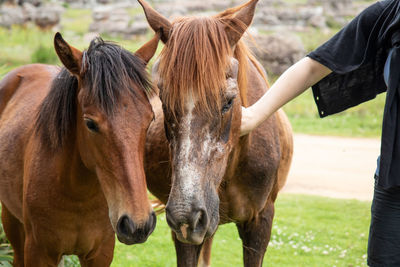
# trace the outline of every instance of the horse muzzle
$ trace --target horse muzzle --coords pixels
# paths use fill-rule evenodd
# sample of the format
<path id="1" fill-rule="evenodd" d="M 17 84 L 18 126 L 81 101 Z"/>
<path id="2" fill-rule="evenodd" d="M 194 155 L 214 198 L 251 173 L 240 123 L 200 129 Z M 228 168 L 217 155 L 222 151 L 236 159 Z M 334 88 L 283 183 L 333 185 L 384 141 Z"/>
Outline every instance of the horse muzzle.
<path id="1" fill-rule="evenodd" d="M 128 215 L 124 215 L 119 218 L 116 228 L 116 232 L 118 240 L 123 243 L 129 245 L 145 242 L 150 234 L 152 233 L 155 228 L 156 224 L 156 215 L 152 211 L 147 222 L 141 225 L 136 225 L 133 221 Z"/>
<path id="2" fill-rule="evenodd" d="M 205 207 L 199 206 L 191 206 L 190 211 L 183 211 L 175 208 L 173 204 L 168 203 L 166 207 L 166 216 L 167 222 L 170 227 L 176 234 L 178 240 L 184 243 L 197 244 L 195 245 L 201 244 L 204 240 L 204 238 L 211 236 L 215 231 L 219 220 L 210 220 L 210 216 Z M 216 221 L 217 223 L 212 224 L 212 221 Z"/>

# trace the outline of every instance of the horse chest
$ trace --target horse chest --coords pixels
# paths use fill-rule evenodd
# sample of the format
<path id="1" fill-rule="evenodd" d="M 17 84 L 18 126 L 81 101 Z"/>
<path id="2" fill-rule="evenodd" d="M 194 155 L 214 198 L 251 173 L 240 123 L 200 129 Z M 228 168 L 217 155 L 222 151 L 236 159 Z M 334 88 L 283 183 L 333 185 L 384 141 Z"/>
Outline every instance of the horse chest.
<path id="1" fill-rule="evenodd" d="M 36 194 L 27 194 L 26 201 L 26 209 L 30 216 L 27 223 L 29 223 L 35 236 L 39 237 L 42 244 L 46 247 L 59 251 L 72 254 L 84 253 L 95 248 L 97 243 L 101 243 L 104 238 L 113 234 L 113 230 L 109 221 L 107 205 L 103 196 L 94 196 L 90 201 L 85 201 L 74 199 L 64 193 L 53 189 L 53 192 L 48 194 L 48 197 L 42 198 Z"/>
<path id="2" fill-rule="evenodd" d="M 230 182 L 225 184 L 225 186 L 220 188 L 220 224 L 228 223 L 233 221 L 238 222 L 244 222 L 253 219 L 264 207 L 270 194 L 273 184 L 274 183 L 268 183 L 255 187 L 242 183 L 242 179 L 232 179 Z M 247 179 L 252 179 L 248 177 Z"/>
<path id="3" fill-rule="evenodd" d="M 106 224 L 87 223 L 83 219 L 80 224 L 75 223 L 75 220 L 66 220 L 62 223 L 49 219 L 46 225 L 32 223 L 34 233 L 38 238 L 37 242 L 47 249 L 49 251 L 60 252 L 64 254 L 68 254 L 85 255 L 94 251 L 106 240 L 110 238 L 114 234 L 110 224 Z M 103 227 L 106 225 L 109 227 Z"/>

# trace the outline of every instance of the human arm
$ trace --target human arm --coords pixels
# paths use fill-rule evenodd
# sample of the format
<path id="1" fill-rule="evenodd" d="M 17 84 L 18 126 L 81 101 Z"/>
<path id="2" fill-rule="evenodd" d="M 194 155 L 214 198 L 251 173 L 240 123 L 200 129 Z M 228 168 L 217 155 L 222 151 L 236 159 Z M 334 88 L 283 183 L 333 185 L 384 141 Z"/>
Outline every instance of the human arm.
<path id="1" fill-rule="evenodd" d="M 286 70 L 266 93 L 254 104 L 247 108 L 242 108 L 241 135 L 245 135 L 250 132 L 285 104 L 299 95 L 326 76 L 331 73 L 330 69 L 309 57 L 305 57 Z"/>

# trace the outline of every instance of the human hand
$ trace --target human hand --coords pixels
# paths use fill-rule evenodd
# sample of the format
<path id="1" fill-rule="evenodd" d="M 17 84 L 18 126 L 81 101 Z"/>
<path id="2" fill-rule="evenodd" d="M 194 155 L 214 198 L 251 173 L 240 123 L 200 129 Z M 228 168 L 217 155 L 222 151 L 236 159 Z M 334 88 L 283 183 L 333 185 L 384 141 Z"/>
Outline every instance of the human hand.
<path id="1" fill-rule="evenodd" d="M 248 108 L 242 107 L 241 124 L 240 132 L 240 136 L 243 136 L 248 134 L 257 126 L 255 121 L 255 117 L 251 108 Z"/>

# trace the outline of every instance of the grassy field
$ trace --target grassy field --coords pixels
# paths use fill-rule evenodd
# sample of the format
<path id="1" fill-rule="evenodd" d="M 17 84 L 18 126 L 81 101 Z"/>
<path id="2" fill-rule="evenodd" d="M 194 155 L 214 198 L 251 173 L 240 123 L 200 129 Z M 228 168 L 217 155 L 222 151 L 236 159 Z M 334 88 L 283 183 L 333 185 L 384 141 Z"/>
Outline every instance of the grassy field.
<path id="1" fill-rule="evenodd" d="M 335 266 L 349 267 L 366 266 L 366 250 L 370 216 L 370 203 L 356 200 L 343 200 L 312 196 L 285 194 L 281 194 L 276 201 L 276 209 L 271 238 L 264 260 L 263 266 L 295 267 L 330 267 Z M 160 214 L 157 219 L 157 226 L 154 232 L 144 244 L 128 246 L 117 241 L 112 267 L 163 267 L 176 266 L 175 250 L 172 243 L 170 231 L 165 219 L 165 214 Z M 242 249 L 241 242 L 234 224 L 228 224 L 219 227 L 213 242 L 212 257 L 212 267 L 236 266 L 242 265 Z M 65 267 L 79 267 L 77 256 L 69 256 L 64 259 Z M 2 251 L 7 253 L 7 249 L 0 249 L 0 266 L 2 267 Z"/>
<path id="2" fill-rule="evenodd" d="M 370 101 L 340 113 L 326 117 L 322 119 L 318 116 L 317 108 L 313 98 L 311 88 L 304 93 L 286 105 L 284 109 L 288 116 L 292 125 L 294 132 L 318 135 L 329 135 L 353 137 L 378 137 L 381 133 L 382 119 L 386 94 L 378 95 L 376 99 Z"/>
<path id="3" fill-rule="evenodd" d="M 341 200 L 319 197 L 287 194 L 283 194 L 278 197 L 274 222 L 272 238 L 265 257 L 263 266 L 295 267 L 352 266 L 366 266 L 366 251 L 368 232 L 370 203 L 353 200 Z M 116 247 L 115 256 L 112 266 L 116 267 L 157 266 L 161 267 L 168 266 L 176 266 L 175 254 L 169 229 L 165 221 L 165 215 L 161 214 L 158 218 L 156 230 L 145 244 L 131 246 L 127 246 L 118 242 Z M 242 262 L 242 250 L 241 243 L 234 224 L 220 226 L 214 240 L 212 255 L 212 266 L 240 266 Z"/>
<path id="4" fill-rule="evenodd" d="M 322 197 L 290 194 L 281 194 L 276 201 L 276 208 L 271 240 L 265 257 L 263 266 L 295 267 L 349 267 L 366 266 L 366 254 L 370 215 L 370 203 L 363 201 L 334 199 Z M 117 241 L 112 267 L 163 267 L 176 266 L 175 250 L 172 243 L 170 231 L 165 219 L 165 214 L 160 214 L 157 219 L 157 226 L 154 232 L 144 244 L 128 246 Z M 242 266 L 242 251 L 241 242 L 234 224 L 228 224 L 219 227 L 213 242 L 212 257 L 212 266 L 216 267 L 235 266 Z M 65 267 L 79 267 L 77 256 L 67 256 L 65 260 Z M 2 251 L 7 253 L 7 249 L 0 249 L 0 266 L 2 267 Z"/>

